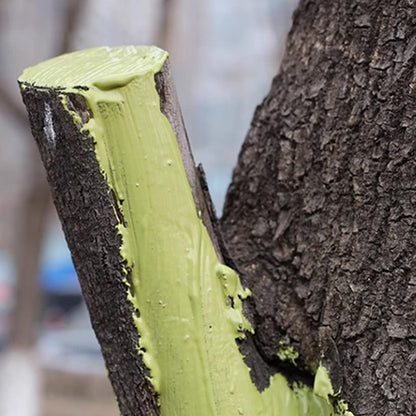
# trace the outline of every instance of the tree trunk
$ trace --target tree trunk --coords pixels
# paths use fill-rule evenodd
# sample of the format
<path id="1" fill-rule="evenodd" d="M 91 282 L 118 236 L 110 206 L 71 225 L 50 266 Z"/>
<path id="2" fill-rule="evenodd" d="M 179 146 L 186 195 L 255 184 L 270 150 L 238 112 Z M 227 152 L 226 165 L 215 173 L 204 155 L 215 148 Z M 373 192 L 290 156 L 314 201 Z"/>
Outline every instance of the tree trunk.
<path id="1" fill-rule="evenodd" d="M 256 111 L 251 128 L 242 149 L 225 204 L 222 227 L 230 252 L 243 274 L 243 282 L 252 289 L 256 347 L 267 363 L 278 364 L 276 351 L 282 341 L 296 347 L 306 361 L 317 362 L 322 352 L 336 389 L 340 389 L 355 415 L 414 415 L 416 411 L 416 318 L 415 310 L 416 280 L 415 268 L 416 230 L 414 203 L 416 199 L 416 148 L 414 118 L 416 114 L 415 86 L 416 40 L 414 32 L 416 9 L 414 1 L 319 1 L 303 0 L 294 15 L 294 23 L 287 42 L 287 50 L 279 73 L 273 81 L 270 93 Z"/>
<path id="2" fill-rule="evenodd" d="M 415 299 L 413 201 L 416 197 L 412 183 L 416 180 L 415 145 L 413 137 L 416 38 L 413 33 L 416 10 L 410 1 L 382 2 L 370 1 L 352 2 L 303 0 L 296 13 L 281 71 L 274 81 L 270 93 L 256 112 L 230 187 L 221 224 L 233 260 L 227 255 L 220 238 L 216 249 L 231 266 L 234 260 L 253 295 L 246 303 L 246 313 L 255 328 L 255 334 L 239 344 L 257 387 L 262 391 L 270 382 L 270 376 L 280 369 L 291 379 L 309 382 L 322 355 L 336 391 L 340 389 L 356 415 L 414 415 L 416 408 L 415 377 Z M 59 89 L 30 89 L 22 89 L 35 136 L 38 140 L 69 243 L 122 412 L 126 415 L 158 415 L 157 399 L 141 356 L 133 353 L 140 340 L 131 318 L 135 309 L 126 300 L 125 263 L 120 253 L 121 237 L 117 230 L 123 220 L 119 210 L 122 198 L 112 193 L 101 173 L 94 150 L 94 143 L 80 133 L 68 111 L 76 112 L 83 124 L 91 117 L 84 101 L 77 95 L 66 94 L 67 109 L 63 108 Z M 294 366 L 279 353 L 287 346 L 294 347 L 301 357 Z M 163 104 L 163 89 L 157 88 Z"/>

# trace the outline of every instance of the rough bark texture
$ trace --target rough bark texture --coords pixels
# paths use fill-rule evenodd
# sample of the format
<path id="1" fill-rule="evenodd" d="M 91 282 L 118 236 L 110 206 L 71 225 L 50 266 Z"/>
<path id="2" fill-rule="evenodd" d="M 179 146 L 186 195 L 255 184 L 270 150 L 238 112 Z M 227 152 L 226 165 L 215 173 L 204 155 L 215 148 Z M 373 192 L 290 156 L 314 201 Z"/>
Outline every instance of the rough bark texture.
<path id="1" fill-rule="evenodd" d="M 123 260 L 119 252 L 121 238 L 116 229 L 119 220 L 116 215 L 116 202 L 101 173 L 95 154 L 93 141 L 86 133 L 82 134 L 70 115 L 62 106 L 59 90 L 45 89 L 28 88 L 22 89 L 23 98 L 28 111 L 33 134 L 39 147 L 56 207 L 62 222 L 65 234 L 80 281 L 85 299 L 89 309 L 93 327 L 101 346 L 110 379 L 117 397 L 121 413 L 125 416 L 158 416 L 157 398 L 150 383 L 146 378 L 147 370 L 137 352 L 139 339 L 132 317 L 134 313 L 132 304 L 127 301 L 127 291 L 123 269 Z M 89 114 L 84 101 L 79 96 L 67 95 L 67 106 L 78 112 L 84 123 L 88 120 Z M 45 105 L 50 106 L 55 136 L 55 142 L 48 140 L 44 127 Z"/>
<path id="2" fill-rule="evenodd" d="M 306 360 L 317 362 L 323 350 L 336 387 L 341 389 L 355 415 L 412 416 L 416 414 L 416 210 L 416 128 L 415 124 L 416 108 L 416 6 L 413 0 L 387 1 L 303 0 L 296 12 L 280 73 L 274 79 L 270 93 L 256 111 L 250 131 L 242 149 L 225 205 L 222 226 L 230 251 L 243 274 L 244 282 L 252 289 L 257 348 L 268 363 L 277 364 L 276 355 L 280 341 L 290 341 Z"/>

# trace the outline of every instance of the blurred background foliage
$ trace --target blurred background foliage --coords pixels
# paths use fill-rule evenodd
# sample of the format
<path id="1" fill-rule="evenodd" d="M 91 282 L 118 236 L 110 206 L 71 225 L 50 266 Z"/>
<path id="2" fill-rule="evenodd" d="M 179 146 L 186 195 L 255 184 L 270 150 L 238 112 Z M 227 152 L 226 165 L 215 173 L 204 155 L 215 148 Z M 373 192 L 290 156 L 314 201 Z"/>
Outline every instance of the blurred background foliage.
<path id="1" fill-rule="evenodd" d="M 18 91 L 16 80 L 24 68 L 61 53 L 102 45 L 155 44 L 169 51 L 177 90 L 195 159 L 204 166 L 212 196 L 219 214 L 240 146 L 248 129 L 255 107 L 268 92 L 272 78 L 276 74 L 296 0 L 207 0 L 198 2 L 191 0 L 0 0 L 0 331 L 0 416 L 77 415 L 114 415 L 118 414 L 95 337 L 92 331 L 66 244 L 50 198 L 42 167 L 29 130 L 27 119 Z"/>

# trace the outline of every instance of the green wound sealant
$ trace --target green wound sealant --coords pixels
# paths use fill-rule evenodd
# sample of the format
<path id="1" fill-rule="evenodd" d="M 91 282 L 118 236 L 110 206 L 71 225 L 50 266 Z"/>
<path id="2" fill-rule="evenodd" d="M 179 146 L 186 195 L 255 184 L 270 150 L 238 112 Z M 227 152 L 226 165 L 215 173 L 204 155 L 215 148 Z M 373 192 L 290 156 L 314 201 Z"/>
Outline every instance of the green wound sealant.
<path id="1" fill-rule="evenodd" d="M 97 158 L 104 178 L 117 197 L 118 208 L 124 218 L 117 226 L 122 238 L 120 252 L 125 261 L 125 271 L 131 275 L 131 288 L 126 275 L 126 296 L 139 312 L 139 316 L 132 316 L 140 336 L 139 352 L 150 371 L 152 384 L 158 393 L 161 416 L 325 416 L 346 414 L 346 409 L 336 411 L 328 395 L 333 393 L 327 373 L 319 370 L 314 389 L 298 384 L 290 386 L 280 373 L 272 377 L 268 388 L 260 393 L 250 379 L 250 373 L 236 344 L 236 339 L 253 330 L 242 311 L 242 300 L 251 294 L 243 288 L 235 271 L 220 263 L 207 231 L 197 212 L 174 132 L 166 117 L 162 114 L 154 77 L 166 61 L 168 53 L 154 47 L 121 47 L 117 48 L 97 48 L 60 56 L 25 70 L 19 81 L 33 87 L 58 88 L 62 93 L 62 105 L 71 113 L 66 104 L 66 93 L 84 96 L 92 116 L 83 126 L 78 115 L 72 112 L 74 122 L 94 140 Z M 45 107 L 46 128 L 53 132 L 53 118 Z"/>

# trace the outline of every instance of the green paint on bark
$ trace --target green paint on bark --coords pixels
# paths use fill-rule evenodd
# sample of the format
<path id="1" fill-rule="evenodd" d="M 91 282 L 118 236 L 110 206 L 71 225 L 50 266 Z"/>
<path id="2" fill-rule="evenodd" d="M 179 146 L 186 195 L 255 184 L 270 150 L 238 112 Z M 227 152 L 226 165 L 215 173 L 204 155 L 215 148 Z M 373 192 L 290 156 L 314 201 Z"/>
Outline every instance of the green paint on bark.
<path id="1" fill-rule="evenodd" d="M 296 352 L 292 346 L 288 345 L 281 341 L 277 353 L 278 358 L 282 361 L 289 361 L 294 365 L 298 364 L 296 362 L 299 357 L 299 353 L 297 351 Z"/>
<path id="2" fill-rule="evenodd" d="M 334 409 L 326 393 L 333 393 L 318 380 L 315 389 L 300 385 L 289 386 L 284 377 L 278 373 L 272 377 L 268 388 L 260 393 L 250 379 L 249 369 L 245 364 L 236 344 L 236 338 L 244 338 L 245 331 L 254 331 L 242 312 L 242 300 L 251 293 L 242 287 L 238 276 L 234 271 L 219 262 L 209 235 L 196 210 L 191 190 L 174 133 L 167 119 L 161 112 L 154 77 L 166 61 L 167 53 L 154 47 L 122 47 L 118 48 L 99 48 L 67 54 L 42 63 L 25 71 L 19 81 L 35 87 L 53 87 L 62 91 L 62 105 L 66 106 L 66 93 L 84 96 L 93 117 L 80 128 L 93 138 L 103 176 L 118 199 L 115 211 L 121 211 L 124 219 L 117 227 L 123 241 L 120 252 L 125 261 L 126 283 L 129 272 L 132 287 L 126 287 L 126 295 L 140 316 L 133 316 L 140 338 L 139 352 L 150 371 L 152 384 L 160 396 L 161 416 L 242 416 L 321 416 L 341 414 Z M 80 117 L 73 112 L 74 123 L 80 124 Z"/>

